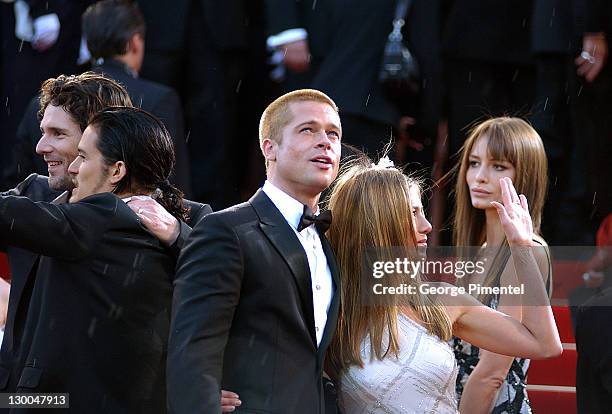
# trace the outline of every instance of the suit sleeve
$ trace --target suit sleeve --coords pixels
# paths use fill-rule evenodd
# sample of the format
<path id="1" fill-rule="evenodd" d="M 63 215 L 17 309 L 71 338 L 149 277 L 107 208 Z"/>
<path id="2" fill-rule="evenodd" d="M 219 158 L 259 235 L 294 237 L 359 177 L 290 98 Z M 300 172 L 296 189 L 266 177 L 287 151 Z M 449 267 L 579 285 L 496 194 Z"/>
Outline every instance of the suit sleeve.
<path id="1" fill-rule="evenodd" d="M 170 247 L 170 250 L 174 257 L 178 257 L 181 251 L 185 246 L 189 237 L 190 237 L 193 227 L 204 217 L 212 212 L 211 205 L 192 202 L 188 202 L 190 208 L 188 224 L 182 221 L 179 221 L 179 234 L 177 238 Z"/>
<path id="2" fill-rule="evenodd" d="M 300 13 L 300 1 L 272 0 L 266 0 L 265 3 L 267 20 L 268 22 L 268 35 L 274 35 L 290 29 L 300 28 L 304 28 Z"/>
<path id="3" fill-rule="evenodd" d="M 243 275 L 242 255 L 238 238 L 234 231 L 223 219 L 223 215 L 213 214 L 207 216 L 197 224 L 187 245 L 179 257 L 174 285 L 171 331 L 169 345 L 167 373 L 168 387 L 168 401 L 170 413 L 220 413 L 220 387 L 222 376 L 224 352 L 230 331 L 233 317 L 239 299 Z"/>
<path id="4" fill-rule="evenodd" d="M 39 106 L 37 97 L 31 100 L 19 124 L 16 134 L 16 138 L 12 150 L 12 156 L 9 164 L 5 167 L 4 174 L 6 181 L 10 183 L 18 182 L 26 178 L 29 173 L 33 172 L 42 173 L 47 173 L 38 168 L 40 163 L 36 161 L 43 158 L 36 154 L 35 149 L 37 141 L 40 137 L 39 122 L 37 118 L 37 113 Z"/>
<path id="5" fill-rule="evenodd" d="M 25 197 L 11 196 L 0 196 L 0 245 L 10 245 L 26 249 L 42 255 L 68 260 L 78 260 L 88 255 L 92 250 L 100 237 L 104 232 L 105 224 L 114 213 L 112 199 L 122 202 L 115 197 L 108 194 L 89 197 L 79 203 L 58 205 L 42 202 L 35 202 Z M 98 203 L 106 197 L 106 204 Z"/>

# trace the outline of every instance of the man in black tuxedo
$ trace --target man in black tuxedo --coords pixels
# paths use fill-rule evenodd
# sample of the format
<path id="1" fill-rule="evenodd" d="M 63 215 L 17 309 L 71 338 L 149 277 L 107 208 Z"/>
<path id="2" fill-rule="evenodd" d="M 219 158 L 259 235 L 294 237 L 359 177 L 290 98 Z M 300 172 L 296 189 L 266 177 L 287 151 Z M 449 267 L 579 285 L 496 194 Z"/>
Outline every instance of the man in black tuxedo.
<path id="1" fill-rule="evenodd" d="M 9 382 L 17 381 L 16 392 L 64 392 L 70 394 L 70 409 L 76 412 L 103 413 L 165 413 L 165 356 L 169 322 L 175 257 L 169 249 L 143 226 L 137 216 L 127 205 L 135 195 L 150 196 L 159 189 L 158 200 L 173 216 L 184 220 L 185 212 L 180 191 L 168 182 L 174 159 L 173 143 L 161 121 L 148 113 L 134 107 L 117 107 L 95 114 L 78 143 L 78 156 L 67 168 L 75 184 L 68 203 L 58 204 L 33 201 L 24 197 L 0 196 L 0 239 L 3 243 L 38 252 L 39 257 L 22 335 L 14 354 L 15 360 Z"/>
<path id="2" fill-rule="evenodd" d="M 218 413 L 220 387 L 238 392 L 242 403 L 238 413 L 294 413 L 315 414 L 324 412 L 322 376 L 324 354 L 334 333 L 338 314 L 340 285 L 335 260 L 324 234 L 326 213 L 316 217 L 320 193 L 336 178 L 340 154 L 341 125 L 335 102 L 321 92 L 312 90 L 298 90 L 280 97 L 265 109 L 260 122 L 260 147 L 266 160 L 267 180 L 263 187 L 247 202 L 207 216 L 194 229 L 177 265 L 168 365 L 168 391 L 170 411 L 174 413 Z"/>
<path id="3" fill-rule="evenodd" d="M 67 167 L 77 157 L 77 147 L 88 121 L 93 115 L 107 106 L 131 105 L 130 97 L 122 86 L 110 79 L 90 72 L 77 76 L 52 78 L 43 85 L 41 96 L 44 115 L 41 124 L 43 135 L 39 142 L 38 151 L 49 167 L 49 178 L 34 173 L 13 189 L 3 194 L 26 197 L 34 201 L 64 203 L 68 200 L 73 184 Z M 9 257 L 12 279 L 5 335 L 0 354 L 0 388 L 5 392 L 15 391 L 20 375 L 17 359 L 24 334 L 24 327 L 29 315 L 29 306 L 40 260 L 39 252 L 5 245 L 0 242 L 0 247 L 5 247 Z M 173 250 L 178 251 L 192 229 L 188 225 L 193 225 L 203 216 L 211 211 L 210 206 L 184 201 L 190 209 L 189 218 L 186 222 L 179 221 L 152 200 L 134 200 L 128 205 L 137 212 L 141 221 L 161 240 Z"/>

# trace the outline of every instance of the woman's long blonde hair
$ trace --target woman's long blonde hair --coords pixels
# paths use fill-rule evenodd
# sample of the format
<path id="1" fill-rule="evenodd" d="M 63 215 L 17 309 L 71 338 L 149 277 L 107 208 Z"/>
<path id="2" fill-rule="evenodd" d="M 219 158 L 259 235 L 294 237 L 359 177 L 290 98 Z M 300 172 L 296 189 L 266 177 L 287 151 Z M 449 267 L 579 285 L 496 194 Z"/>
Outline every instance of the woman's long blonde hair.
<path id="1" fill-rule="evenodd" d="M 532 126 L 522 119 L 513 117 L 500 117 L 487 120 L 475 126 L 471 131 L 461 150 L 455 189 L 455 208 L 453 220 L 453 241 L 455 246 L 463 247 L 482 246 L 486 239 L 486 223 L 484 210 L 473 208 L 466 177 L 469 166 L 469 157 L 477 141 L 482 137 L 488 137 L 487 153 L 491 158 L 510 162 L 515 168 L 514 186 L 519 194 L 523 194 L 527 197 L 535 234 L 540 234 L 541 219 L 546 196 L 547 184 L 547 159 L 542 140 Z M 492 286 L 498 283 L 497 278 L 505 266 L 509 254 L 507 241 L 505 240 L 496 255 L 483 285 Z M 480 299 L 486 302 L 486 297 Z"/>
<path id="2" fill-rule="evenodd" d="M 341 173 L 332 190 L 328 205 L 333 214 L 333 220 L 327 235 L 338 262 L 341 280 L 341 304 L 336 333 L 327 356 L 333 371 L 337 374 L 353 365 L 364 367 L 361 352 L 361 341 L 369 335 L 373 357 L 381 359 L 390 354 L 398 356 L 399 342 L 397 326 L 398 306 L 408 306 L 426 327 L 429 332 L 443 340 L 450 338 L 452 330 L 450 319 L 444 306 L 422 294 L 406 295 L 402 300 L 390 298 L 382 304 L 368 305 L 362 302 L 368 286 L 361 276 L 363 259 L 375 248 L 377 258 L 383 257 L 389 260 L 397 256 L 398 247 L 408 255 L 408 251 L 416 248 L 416 233 L 413 222 L 412 205 L 410 198 L 410 186 L 416 186 L 420 189 L 418 182 L 404 175 L 399 169 L 375 167 L 366 159 L 352 164 Z M 421 280 L 417 279 L 403 278 L 402 282 L 418 286 Z"/>

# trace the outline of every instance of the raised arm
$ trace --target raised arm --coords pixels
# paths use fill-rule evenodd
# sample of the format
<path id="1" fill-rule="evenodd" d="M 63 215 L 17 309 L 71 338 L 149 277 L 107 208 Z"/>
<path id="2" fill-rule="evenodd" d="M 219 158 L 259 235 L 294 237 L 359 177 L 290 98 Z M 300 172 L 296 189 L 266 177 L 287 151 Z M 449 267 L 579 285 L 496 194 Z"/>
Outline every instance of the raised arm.
<path id="1" fill-rule="evenodd" d="M 58 205 L 42 202 L 34 202 L 26 197 L 10 196 L 0 196 L 0 244 L 11 245 L 29 250 L 44 255 L 69 260 L 77 260 L 90 253 L 103 233 L 108 219 L 114 215 L 116 203 L 123 202 L 112 194 L 106 193 L 88 197 L 77 204 L 66 204 Z"/>
<path id="2" fill-rule="evenodd" d="M 449 307 L 454 323 L 454 334 L 479 347 L 500 354 L 528 358 L 547 358 L 559 355 L 563 351 L 538 264 L 533 251 L 533 228 L 526 198 L 517 195 L 509 178 L 502 178 L 501 183 L 503 204 L 492 202 L 497 209 L 510 246 L 514 266 L 519 283 L 524 284 L 524 295 L 522 295 L 522 322 L 502 313 L 481 305 L 471 296 L 465 295 L 460 298 L 458 305 Z"/>
<path id="3" fill-rule="evenodd" d="M 470 375 L 464 387 L 459 408 L 461 412 L 477 414 L 489 414 L 497 400 L 497 396 L 507 376 L 515 357 L 497 354 L 481 348 L 478 363 Z M 519 321 L 522 321 L 522 309 L 519 298 L 514 295 L 500 295 L 497 310 Z M 518 286 L 518 281 L 513 261 L 509 259 L 500 279 L 500 286 Z M 534 251 L 540 272 L 545 284 L 548 277 L 548 260 L 543 248 Z"/>
<path id="4" fill-rule="evenodd" d="M 188 243 L 181 253 L 178 263 L 174 286 L 173 309 L 168 359 L 168 401 L 171 413 L 209 413 L 220 412 L 220 391 L 224 352 L 228 338 L 235 309 L 238 303 L 243 275 L 243 263 L 238 239 L 232 228 L 224 222 L 222 215 L 212 214 L 207 216 L 195 226 Z"/>

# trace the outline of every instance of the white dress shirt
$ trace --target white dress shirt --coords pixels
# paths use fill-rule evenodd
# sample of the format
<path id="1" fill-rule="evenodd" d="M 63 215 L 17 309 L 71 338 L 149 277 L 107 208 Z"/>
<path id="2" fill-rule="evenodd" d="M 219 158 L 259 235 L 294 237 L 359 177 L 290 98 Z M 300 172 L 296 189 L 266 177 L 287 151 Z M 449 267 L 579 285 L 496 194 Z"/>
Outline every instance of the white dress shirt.
<path id="1" fill-rule="evenodd" d="M 310 270 L 314 313 L 316 339 L 319 346 L 327 321 L 327 315 L 333 296 L 334 289 L 331 272 L 321 242 L 319 235 L 314 225 L 308 226 L 299 233 L 297 230 L 305 206 L 266 180 L 263 187 L 264 192 L 279 210 L 297 236 L 306 253 Z"/>

